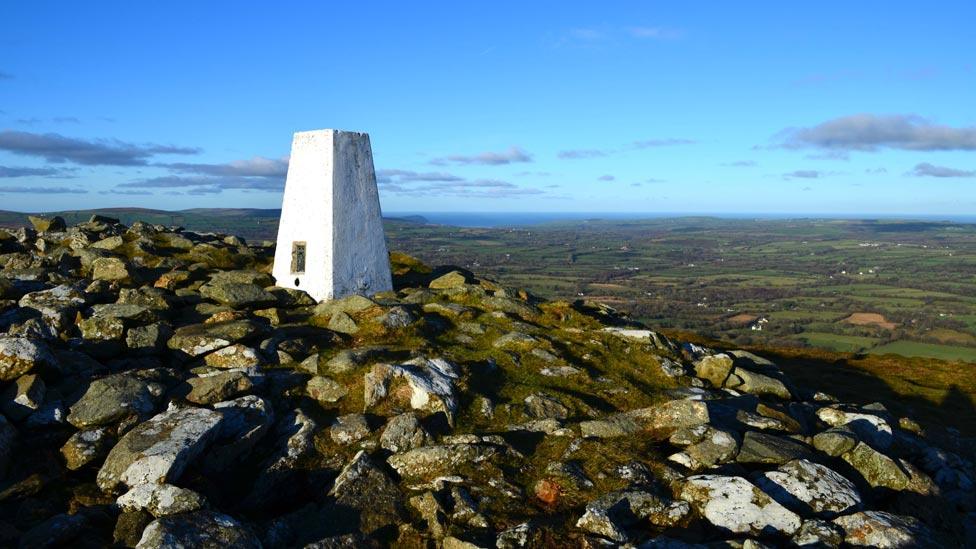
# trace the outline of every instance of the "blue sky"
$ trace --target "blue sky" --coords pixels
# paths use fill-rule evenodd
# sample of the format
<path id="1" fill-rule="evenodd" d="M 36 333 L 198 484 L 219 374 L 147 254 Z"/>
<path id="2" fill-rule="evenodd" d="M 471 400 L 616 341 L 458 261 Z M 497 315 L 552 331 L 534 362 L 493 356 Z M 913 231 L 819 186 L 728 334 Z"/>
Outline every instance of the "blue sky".
<path id="1" fill-rule="evenodd" d="M 435 3 L 77 2 L 31 1 L 0 4 L 0 209 L 34 211 L 113 206 L 164 207 L 279 207 L 292 132 L 327 127 L 370 132 L 383 207 L 387 211 L 579 211 L 612 212 L 972 214 L 976 208 L 976 2 L 850 2 L 453 2 Z"/>

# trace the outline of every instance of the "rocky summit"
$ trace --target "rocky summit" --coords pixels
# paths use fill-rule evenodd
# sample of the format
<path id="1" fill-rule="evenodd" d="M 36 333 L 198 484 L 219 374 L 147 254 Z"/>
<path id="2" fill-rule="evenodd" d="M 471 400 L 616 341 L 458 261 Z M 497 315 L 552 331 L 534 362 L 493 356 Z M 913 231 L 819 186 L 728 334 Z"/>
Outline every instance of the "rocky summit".
<path id="1" fill-rule="evenodd" d="M 317 303 L 301 290 L 276 287 L 270 273 L 274 245 L 141 223 L 126 227 L 113 219 L 98 216 L 70 228 L 61 219 L 31 218 L 33 226 L 0 232 L 0 547 L 423 547 L 456 549 L 486 547 L 952 547 L 976 540 L 974 441 L 891 413 L 879 403 L 845 403 L 793 384 L 774 363 L 745 351 L 710 349 L 669 339 L 593 302 L 548 302 L 453 267 L 432 268 L 399 253 L 390 254 L 395 291 Z"/>

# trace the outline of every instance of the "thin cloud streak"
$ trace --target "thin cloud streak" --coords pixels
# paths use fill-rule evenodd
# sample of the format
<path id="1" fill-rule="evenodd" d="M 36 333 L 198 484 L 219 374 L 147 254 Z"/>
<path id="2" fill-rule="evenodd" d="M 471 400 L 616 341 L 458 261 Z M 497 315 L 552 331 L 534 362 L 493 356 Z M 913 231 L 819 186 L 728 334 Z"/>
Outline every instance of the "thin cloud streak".
<path id="1" fill-rule="evenodd" d="M 92 141 L 68 137 L 54 133 L 41 134 L 21 131 L 6 130 L 0 132 L 0 150 L 23 156 L 42 158 L 50 163 L 70 163 L 93 166 L 101 165 L 122 166 L 147 166 L 152 158 L 157 155 L 190 155 L 199 153 L 201 149 L 169 145 L 151 144 L 138 145 L 112 139 Z"/>

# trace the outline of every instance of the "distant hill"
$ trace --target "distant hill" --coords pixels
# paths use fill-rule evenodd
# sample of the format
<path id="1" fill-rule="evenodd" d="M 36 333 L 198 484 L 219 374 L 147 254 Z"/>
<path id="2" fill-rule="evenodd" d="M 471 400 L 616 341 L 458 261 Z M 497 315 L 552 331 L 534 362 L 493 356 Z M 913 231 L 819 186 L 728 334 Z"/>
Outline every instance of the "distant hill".
<path id="1" fill-rule="evenodd" d="M 196 232 L 220 232 L 238 235 L 251 240 L 272 240 L 276 237 L 280 209 L 238 208 L 196 208 L 174 211 L 145 208 L 127 207 L 107 208 L 43 212 L 44 216 L 58 215 L 64 218 L 68 224 L 76 224 L 85 221 L 95 214 L 116 218 L 126 225 L 137 221 L 168 226 L 180 226 Z M 16 227 L 29 224 L 27 217 L 31 215 L 42 215 L 35 212 L 29 213 L 0 210 L 0 227 Z M 427 219 L 418 215 L 412 215 L 387 219 L 388 223 L 396 224 L 400 223 L 424 225 L 429 223 Z"/>

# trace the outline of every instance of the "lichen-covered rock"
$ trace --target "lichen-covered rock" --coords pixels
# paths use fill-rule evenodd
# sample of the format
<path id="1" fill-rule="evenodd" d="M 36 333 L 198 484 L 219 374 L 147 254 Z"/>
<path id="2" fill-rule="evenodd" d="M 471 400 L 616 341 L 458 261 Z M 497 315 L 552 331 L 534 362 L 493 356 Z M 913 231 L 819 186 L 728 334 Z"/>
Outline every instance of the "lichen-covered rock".
<path id="1" fill-rule="evenodd" d="M 775 532 L 790 536 L 802 525 L 800 517 L 775 501 L 762 491 L 744 478 L 713 475 L 699 475 L 687 478 L 680 491 L 680 497 L 691 504 L 705 519 L 715 526 L 737 534 L 761 535 Z"/>
<path id="2" fill-rule="evenodd" d="M 526 415 L 533 419 L 553 419 L 564 420 L 569 417 L 569 409 L 555 398 L 549 395 L 539 393 L 530 395 L 524 399 Z"/>
<path id="3" fill-rule="evenodd" d="M 844 542 L 852 546 L 873 547 L 881 549 L 898 548 L 935 547 L 939 546 L 929 530 L 914 518 L 894 514 L 882 511 L 864 511 L 836 518 L 832 522 L 844 531 Z"/>
<path id="4" fill-rule="evenodd" d="M 186 382 L 190 389 L 185 397 L 188 401 L 196 404 L 207 405 L 228 400 L 249 392 L 253 389 L 254 385 L 249 376 L 240 370 L 230 370 L 190 378 Z"/>
<path id="5" fill-rule="evenodd" d="M 133 274 L 130 266 L 122 259 L 115 257 L 102 257 L 95 259 L 92 263 L 92 272 L 91 277 L 96 280 L 115 281 L 122 282 L 129 281 Z"/>
<path id="6" fill-rule="evenodd" d="M 115 374 L 94 380 L 78 401 L 71 406 L 67 421 L 76 427 L 85 428 L 112 424 L 132 416 L 147 417 L 156 411 L 166 387 L 165 382 L 166 376 L 160 372 L 149 370 L 141 372 L 130 372 Z"/>
<path id="7" fill-rule="evenodd" d="M 19 300 L 18 305 L 25 310 L 31 310 L 39 312 L 44 321 L 56 331 L 60 331 L 67 327 L 74 318 L 79 309 L 87 303 L 87 296 L 72 284 L 62 284 L 49 289 L 27 293 Z"/>
<path id="8" fill-rule="evenodd" d="M 147 484 L 138 484 L 117 499 L 117 504 L 125 510 L 145 510 L 157 517 L 162 517 L 182 513 L 192 512 L 202 508 L 206 503 L 204 498 L 198 493 L 191 490 L 167 484 Z"/>
<path id="9" fill-rule="evenodd" d="M 217 433 L 202 459 L 202 465 L 205 470 L 213 472 L 227 471 L 238 465 L 265 436 L 270 431 L 274 421 L 274 412 L 272 406 L 264 399 L 255 395 L 248 395 L 232 400 L 215 404 L 214 409 L 223 415 Z"/>
<path id="10" fill-rule="evenodd" d="M 370 429 L 365 415 L 353 413 L 337 417 L 333 422 L 330 428 L 330 436 L 334 442 L 338 444 L 347 445 L 357 442 L 370 434 Z"/>
<path id="11" fill-rule="evenodd" d="M 894 490 L 903 490 L 908 487 L 911 479 L 904 469 L 893 459 L 864 443 L 860 442 L 850 451 L 842 455 L 843 459 L 856 469 L 871 486 L 888 488 Z"/>
<path id="12" fill-rule="evenodd" d="M 789 438 L 756 431 L 749 431 L 744 435 L 742 444 L 736 461 L 740 463 L 769 464 L 777 465 L 786 463 L 792 460 L 807 457 L 811 454 L 810 448 L 804 444 Z"/>
<path id="13" fill-rule="evenodd" d="M 408 412 L 390 418 L 380 437 L 380 443 L 381 447 L 394 453 L 405 452 L 422 446 L 427 443 L 429 436 L 413 413 Z"/>
<path id="14" fill-rule="evenodd" d="M 260 549 L 262 545 L 256 536 L 247 528 L 231 517 L 217 512 L 205 510 L 159 518 L 146 527 L 136 549 L 168 549 L 182 547 L 192 547 L 196 549 Z"/>
<path id="15" fill-rule="evenodd" d="M 838 473 L 823 465 L 803 459 L 786 462 L 775 471 L 766 472 L 758 478 L 758 486 L 785 506 L 805 515 L 813 514 L 821 517 L 829 518 L 849 511 L 861 505 L 861 497 L 853 483 Z"/>
<path id="16" fill-rule="evenodd" d="M 669 460 L 680 464 L 692 471 L 699 471 L 713 466 L 717 464 L 732 461 L 739 452 L 739 442 L 732 433 L 706 425 L 702 425 L 678 431 L 669 439 L 673 444 L 686 445 L 683 451 L 669 456 Z"/>
<path id="17" fill-rule="evenodd" d="M 674 526 L 688 516 L 691 510 L 689 504 L 683 501 L 673 501 L 657 496 L 650 492 L 641 490 L 626 490 L 628 491 L 611 492 L 588 504 L 582 517 L 577 521 L 576 527 L 619 543 L 627 541 L 630 537 L 625 530 L 639 522 L 646 521 L 655 526 L 664 528 Z"/>
<path id="18" fill-rule="evenodd" d="M 306 391 L 309 396 L 318 401 L 325 404 L 331 404 L 337 402 L 348 394 L 348 389 L 343 385 L 328 377 L 322 376 L 314 376 L 306 383 Z"/>
<path id="19" fill-rule="evenodd" d="M 223 416 L 219 412 L 200 408 L 185 408 L 168 410 L 139 425 L 124 435 L 110 452 L 97 476 L 97 483 L 104 491 L 113 492 L 124 484 L 130 487 L 145 483 L 170 483 L 178 479 L 189 462 L 199 455 L 216 434 Z"/>
<path id="20" fill-rule="evenodd" d="M 813 444 L 816 449 L 832 457 L 837 457 L 845 453 L 857 446 L 858 440 L 852 431 L 845 428 L 832 428 L 815 435 L 813 439 Z"/>
<path id="21" fill-rule="evenodd" d="M 83 430 L 74 433 L 61 448 L 61 452 L 69 470 L 77 470 L 104 457 L 109 451 L 113 440 L 106 429 L 102 428 Z"/>
<path id="22" fill-rule="evenodd" d="M 733 367 L 733 359 L 729 356 L 724 354 L 706 356 L 694 364 L 695 375 L 710 382 L 715 387 L 722 387 L 732 371 Z"/>
<path id="23" fill-rule="evenodd" d="M 0 382 L 14 380 L 22 375 L 30 372 L 37 367 L 56 367 L 56 361 L 48 346 L 43 342 L 21 337 L 0 336 Z"/>
<path id="24" fill-rule="evenodd" d="M 823 520 L 811 519 L 804 522 L 798 531 L 794 534 L 790 540 L 793 544 L 802 547 L 812 547 L 820 549 L 833 548 L 839 547 L 844 542 L 844 531 L 838 526 L 834 524 Z"/>
<path id="25" fill-rule="evenodd" d="M 419 358 L 400 365 L 380 364 L 374 366 L 364 377 L 365 407 L 368 410 L 385 400 L 394 400 L 393 406 L 406 406 L 410 408 L 434 413 L 439 412 L 444 413 L 449 423 L 453 425 L 458 406 L 454 386 L 459 374 L 455 366 L 448 361 L 438 358 L 433 359 Z M 396 382 L 405 382 L 408 388 L 405 394 L 405 402 L 396 402 L 402 392 L 392 391 L 390 386 Z"/>
<path id="26" fill-rule="evenodd" d="M 395 482 L 361 450 L 353 458 L 341 471 L 329 493 L 335 504 L 331 508 L 334 519 L 356 521 L 360 532 L 367 534 L 401 523 L 404 516 L 402 496 Z"/>
<path id="27" fill-rule="evenodd" d="M 253 320 L 247 319 L 243 320 L 232 320 L 221 322 L 198 324 L 177 328 L 166 344 L 171 349 L 179 351 L 191 357 L 197 357 L 231 345 L 247 338 L 257 336 L 266 332 L 266 327 Z"/>
<path id="28" fill-rule="evenodd" d="M 263 362 L 257 350 L 251 347 L 240 344 L 233 344 L 208 354 L 204 356 L 204 360 L 207 365 L 216 368 L 228 369 L 237 368 L 254 368 L 260 366 Z"/>
<path id="29" fill-rule="evenodd" d="M 201 296 L 236 309 L 268 307 L 277 303 L 277 299 L 274 295 L 254 283 L 240 283 L 223 282 L 206 284 L 200 287 Z"/>
<path id="30" fill-rule="evenodd" d="M 824 407 L 817 410 L 817 417 L 822 421 L 834 427 L 844 427 L 855 433 L 860 439 L 870 443 L 874 447 L 884 451 L 890 447 L 893 441 L 893 433 L 891 425 L 883 418 L 876 414 L 847 410 L 835 405 L 835 407 Z"/>
<path id="31" fill-rule="evenodd" d="M 476 464 L 490 459 L 499 454 L 500 449 L 495 446 L 488 444 L 456 443 L 424 446 L 390 456 L 387 461 L 401 476 L 411 478 L 430 479 L 434 477 L 455 474 L 458 468 L 465 464 Z"/>

